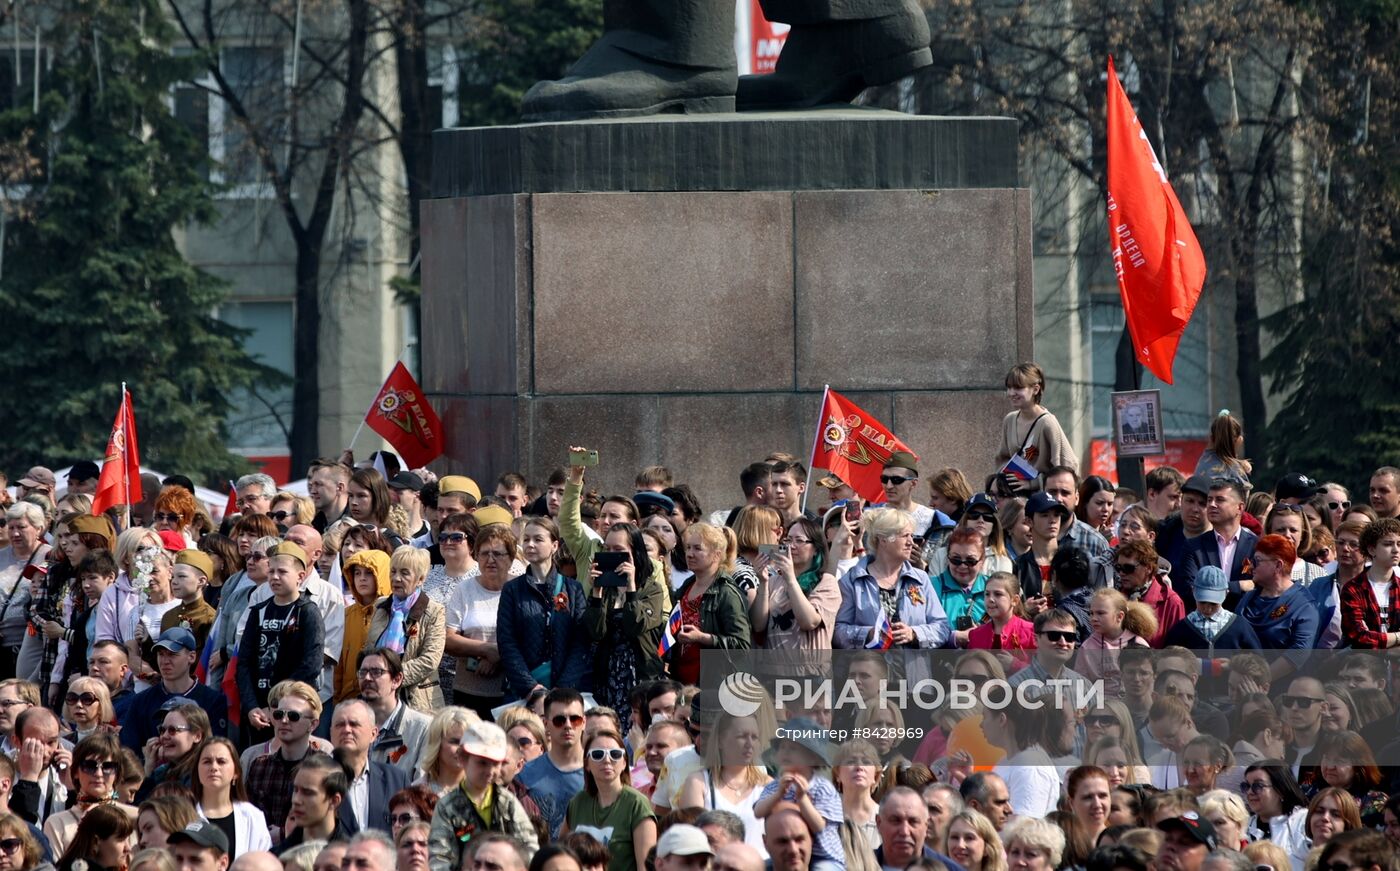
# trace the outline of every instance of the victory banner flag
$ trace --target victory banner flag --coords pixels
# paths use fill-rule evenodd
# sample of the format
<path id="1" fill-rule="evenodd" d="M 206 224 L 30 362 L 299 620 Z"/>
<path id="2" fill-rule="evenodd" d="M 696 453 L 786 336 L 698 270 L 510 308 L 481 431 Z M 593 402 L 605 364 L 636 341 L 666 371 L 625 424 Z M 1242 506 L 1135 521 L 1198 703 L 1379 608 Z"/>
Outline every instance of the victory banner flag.
<path id="1" fill-rule="evenodd" d="M 846 482 L 862 498 L 871 502 L 884 502 L 884 492 L 880 480 L 883 467 L 895 451 L 913 452 L 881 423 L 848 399 L 828 387 L 825 392 L 809 467 L 826 469 Z"/>
<path id="2" fill-rule="evenodd" d="M 366 417 L 367 425 L 388 442 L 404 461 L 407 468 L 417 468 L 425 466 L 444 452 L 444 437 L 441 421 L 427 401 L 420 387 L 403 364 L 398 362 L 386 380 Z"/>
<path id="3" fill-rule="evenodd" d="M 1107 214 L 1113 261 L 1128 326 L 1138 360 L 1157 377 L 1170 385 L 1177 346 L 1196 306 L 1207 273 L 1202 248 L 1119 81 L 1111 57 L 1108 62 L 1107 128 Z"/>
<path id="4" fill-rule="evenodd" d="M 143 497 L 140 480 L 140 468 L 134 414 L 130 395 L 123 384 L 121 402 L 110 434 L 96 493 L 93 498 L 92 513 L 99 514 L 113 507 L 139 503 Z"/>

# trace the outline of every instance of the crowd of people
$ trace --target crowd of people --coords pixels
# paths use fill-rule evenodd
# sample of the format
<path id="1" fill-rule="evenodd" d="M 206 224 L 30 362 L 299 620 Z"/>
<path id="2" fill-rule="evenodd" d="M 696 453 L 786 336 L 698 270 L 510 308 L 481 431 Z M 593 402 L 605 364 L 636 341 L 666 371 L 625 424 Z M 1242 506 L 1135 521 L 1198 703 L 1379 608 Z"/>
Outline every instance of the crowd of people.
<path id="1" fill-rule="evenodd" d="M 1347 488 L 1291 472 L 1267 490 L 1253 482 L 1238 420 L 1222 411 L 1196 469 L 1154 468 L 1139 495 L 1080 469 L 1043 395 L 1044 375 L 1031 363 L 1011 370 L 1000 452 L 976 475 L 939 468 L 923 488 L 919 459 L 900 451 L 887 459 L 873 505 L 831 473 L 813 481 L 798 458 L 779 451 L 740 470 L 741 505 L 703 508 L 695 492 L 663 466 L 639 470 L 632 494 L 591 491 L 585 460 L 532 477 L 508 471 L 488 491 L 467 474 L 404 469 L 387 453 L 357 467 L 348 456 L 312 462 L 304 498 L 255 473 L 236 481 L 238 513 L 215 524 L 183 477 L 144 481 L 145 500 L 118 515 L 91 513 L 97 464 L 77 463 L 61 489 L 49 468 L 29 468 L 5 510 L 8 546 L 0 551 L 0 871 L 293 871 L 905 871 L 1400 871 L 1400 728 L 1391 648 L 1400 644 L 1400 468 L 1379 467 L 1355 504 Z M 857 688 L 857 705 L 760 698 L 741 716 L 701 674 L 762 650 L 791 653 Z M 976 687 L 1007 686 L 1015 703 L 910 709 L 885 691 L 916 674 Z M 1071 686 L 1078 703 L 1022 690 Z"/>

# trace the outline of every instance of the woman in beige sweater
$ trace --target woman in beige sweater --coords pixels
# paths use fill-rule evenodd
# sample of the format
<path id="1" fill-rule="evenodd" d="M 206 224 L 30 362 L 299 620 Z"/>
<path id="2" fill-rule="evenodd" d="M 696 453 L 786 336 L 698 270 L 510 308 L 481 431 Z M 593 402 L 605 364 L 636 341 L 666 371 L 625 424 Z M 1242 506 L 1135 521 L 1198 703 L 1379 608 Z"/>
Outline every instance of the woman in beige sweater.
<path id="1" fill-rule="evenodd" d="M 1078 472 L 1078 459 L 1056 417 L 1042 405 L 1045 383 L 1043 371 L 1035 363 L 1019 363 L 1006 375 L 1005 385 L 1013 410 L 1004 417 L 1001 444 L 996 456 L 996 469 L 1000 473 L 1012 456 L 1018 454 L 1040 473 L 1035 479 L 1027 481 L 1010 474 L 1001 474 L 1004 485 L 1016 495 L 1025 495 L 1041 489 L 1044 476 L 1052 467 L 1067 466 Z"/>

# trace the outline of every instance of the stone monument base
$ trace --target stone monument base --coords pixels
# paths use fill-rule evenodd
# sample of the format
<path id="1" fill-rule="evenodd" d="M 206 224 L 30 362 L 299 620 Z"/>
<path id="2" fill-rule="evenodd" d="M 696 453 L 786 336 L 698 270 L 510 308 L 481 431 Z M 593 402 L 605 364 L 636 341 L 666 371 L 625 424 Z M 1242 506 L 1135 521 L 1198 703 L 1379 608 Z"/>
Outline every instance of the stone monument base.
<path id="1" fill-rule="evenodd" d="M 979 475 L 990 470 L 1007 406 L 1001 381 L 1012 364 L 1032 356 L 1031 216 L 1029 191 L 1017 186 L 1015 123 L 1005 119 L 919 117 L 851 109 L 790 115 L 678 117 L 439 131 L 435 136 L 435 197 L 423 203 L 423 384 L 443 417 L 450 449 L 436 465 L 488 481 L 506 470 L 524 470 L 537 480 L 565 462 L 569 443 L 599 448 L 602 456 L 589 481 L 605 493 L 631 493 L 636 470 L 653 463 L 669 466 L 696 489 L 707 512 L 739 502 L 738 470 L 775 449 L 808 455 L 824 385 L 840 390 L 887 424 L 922 456 L 925 473 L 950 464 Z"/>

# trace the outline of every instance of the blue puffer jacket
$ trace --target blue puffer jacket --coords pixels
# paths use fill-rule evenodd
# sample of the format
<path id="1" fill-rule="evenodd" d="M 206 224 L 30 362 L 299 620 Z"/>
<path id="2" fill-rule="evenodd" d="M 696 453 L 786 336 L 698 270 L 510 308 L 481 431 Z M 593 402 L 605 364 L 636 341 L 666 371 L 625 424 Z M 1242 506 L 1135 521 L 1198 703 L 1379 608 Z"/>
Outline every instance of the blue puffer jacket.
<path id="1" fill-rule="evenodd" d="M 546 631 L 552 636 L 551 676 L 546 688 L 565 686 L 584 691 L 590 644 L 583 622 L 586 603 L 583 588 L 577 581 L 560 575 L 541 587 L 527 569 L 527 573 L 508 581 L 502 589 L 498 607 L 497 640 L 508 696 L 523 700 L 539 682 L 530 673 L 544 662 L 546 647 Z M 565 610 L 557 610 L 554 598 L 555 582 L 561 578 L 563 582 L 561 593 L 568 598 Z"/>

